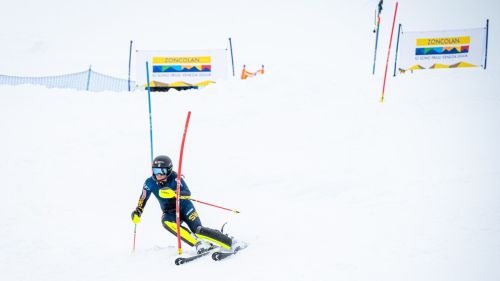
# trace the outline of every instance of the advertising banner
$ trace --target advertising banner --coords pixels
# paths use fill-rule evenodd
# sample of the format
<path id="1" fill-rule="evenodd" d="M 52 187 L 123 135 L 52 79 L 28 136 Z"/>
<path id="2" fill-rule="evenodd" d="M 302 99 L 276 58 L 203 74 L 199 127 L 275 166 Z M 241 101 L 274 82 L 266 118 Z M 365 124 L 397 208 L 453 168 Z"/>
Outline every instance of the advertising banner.
<path id="1" fill-rule="evenodd" d="M 152 88 L 190 88 L 207 85 L 227 78 L 228 69 L 227 50 L 223 49 L 214 49 L 212 50 L 165 51 L 148 51 L 138 50 L 136 56 L 136 68 L 137 66 L 136 76 L 137 86 L 141 88 L 147 87 L 146 65 L 146 61 L 149 62 L 149 75 L 150 83 Z"/>
<path id="2" fill-rule="evenodd" d="M 485 59 L 486 39 L 486 28 L 473 29 L 442 31 L 412 32 L 401 32 L 400 47 L 398 62 L 399 71 L 425 69 L 454 68 L 473 67 L 483 67 Z"/>

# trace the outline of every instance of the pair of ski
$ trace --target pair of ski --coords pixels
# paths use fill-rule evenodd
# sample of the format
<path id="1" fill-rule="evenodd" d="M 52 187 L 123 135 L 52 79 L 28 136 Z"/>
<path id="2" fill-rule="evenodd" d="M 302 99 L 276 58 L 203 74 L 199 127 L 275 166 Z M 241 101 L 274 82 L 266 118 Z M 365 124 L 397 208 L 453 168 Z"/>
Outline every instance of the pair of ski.
<path id="1" fill-rule="evenodd" d="M 219 247 L 202 253 L 193 255 L 194 256 L 183 257 L 179 257 L 175 259 L 175 264 L 178 265 L 184 264 L 198 259 L 207 255 L 211 254 L 213 260 L 215 261 L 219 261 L 227 258 L 238 253 L 240 251 L 246 248 L 247 246 L 245 243 L 244 245 L 238 246 L 232 251 L 222 251 Z"/>

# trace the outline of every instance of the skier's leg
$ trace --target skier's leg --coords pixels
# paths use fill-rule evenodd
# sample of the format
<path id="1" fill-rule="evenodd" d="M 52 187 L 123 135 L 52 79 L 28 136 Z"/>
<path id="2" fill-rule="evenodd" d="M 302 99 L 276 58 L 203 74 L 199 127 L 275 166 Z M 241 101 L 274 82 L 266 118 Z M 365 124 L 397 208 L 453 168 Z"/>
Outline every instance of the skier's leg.
<path id="1" fill-rule="evenodd" d="M 194 233 L 198 227 L 202 225 L 201 220 L 193 204 L 190 200 L 181 200 L 180 203 L 180 219 L 187 224 L 190 230 Z"/>
<path id="2" fill-rule="evenodd" d="M 175 214 L 175 210 L 171 211 L 168 211 L 162 215 L 162 224 L 164 227 L 166 229 L 171 233 L 176 236 L 177 236 L 177 227 Z M 180 232 L 181 240 L 191 246 L 195 246 L 197 242 L 197 240 L 195 236 L 188 229 L 183 226 L 180 227 Z"/>
<path id="3" fill-rule="evenodd" d="M 202 226 L 201 221 L 197 212 L 192 202 L 188 200 L 181 200 L 181 220 L 187 223 L 190 229 L 195 233 L 197 237 L 209 242 L 217 245 L 226 249 L 231 249 L 232 239 L 218 230 L 213 229 Z"/>
<path id="4" fill-rule="evenodd" d="M 214 244 L 216 244 L 223 248 L 227 249 L 231 249 L 232 243 L 232 239 L 218 230 L 205 227 L 201 226 L 199 226 L 196 230 L 196 236 L 203 239 L 208 241 Z"/>

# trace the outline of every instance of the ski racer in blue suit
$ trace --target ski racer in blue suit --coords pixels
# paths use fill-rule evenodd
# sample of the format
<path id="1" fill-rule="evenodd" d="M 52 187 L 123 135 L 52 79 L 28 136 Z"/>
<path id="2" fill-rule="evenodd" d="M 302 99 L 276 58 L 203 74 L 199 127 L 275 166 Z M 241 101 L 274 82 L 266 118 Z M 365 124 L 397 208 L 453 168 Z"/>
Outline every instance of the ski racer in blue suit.
<path id="1" fill-rule="evenodd" d="M 136 224 L 140 222 L 140 218 L 143 212 L 147 202 L 152 194 L 156 197 L 160 205 L 163 214 L 161 219 L 163 227 L 171 233 L 177 236 L 176 211 L 176 202 L 177 178 L 178 174 L 173 169 L 173 165 L 171 160 L 168 156 L 160 155 L 155 158 L 152 165 L 152 176 L 146 179 L 136 208 L 132 213 L 132 221 Z M 197 252 L 200 253 L 212 249 L 215 244 L 225 249 L 231 249 L 232 239 L 218 230 L 213 229 L 202 226 L 200 218 L 193 204 L 190 200 L 191 193 L 184 179 L 181 176 L 179 200 L 180 216 L 181 223 L 187 224 L 188 228 L 181 225 L 180 232 L 181 240 L 191 246 L 196 246 Z"/>

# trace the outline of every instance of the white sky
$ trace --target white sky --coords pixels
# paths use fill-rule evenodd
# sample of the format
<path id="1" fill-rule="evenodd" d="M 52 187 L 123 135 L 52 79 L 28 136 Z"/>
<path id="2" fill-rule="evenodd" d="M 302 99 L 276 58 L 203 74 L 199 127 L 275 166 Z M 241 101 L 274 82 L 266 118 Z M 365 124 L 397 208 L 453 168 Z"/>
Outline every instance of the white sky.
<path id="1" fill-rule="evenodd" d="M 366 55 L 368 60 L 373 44 L 371 30 L 373 26 L 374 13 L 378 0 L 344 1 L 271 1 L 267 0 L 243 1 L 227 1 L 223 0 L 207 1 L 129 1 L 103 1 L 22 0 L 3 3 L 0 12 L 0 39 L 3 43 L 0 47 L 0 74 L 34 75 L 40 72 L 55 74 L 84 70 L 91 64 L 98 71 L 115 73 L 123 78 L 127 72 L 129 40 L 135 40 L 134 49 L 191 49 L 227 47 L 227 37 L 233 37 L 236 58 L 247 64 L 254 59 L 261 61 L 255 64 L 282 64 L 290 60 L 287 56 L 303 53 L 317 53 L 317 48 L 342 44 L 369 44 Z M 435 1 L 399 1 L 398 23 L 402 23 L 405 30 L 455 29 L 484 26 L 488 17 L 493 28 L 500 20 L 500 5 L 498 1 L 487 0 L 469 1 Z M 383 14 L 381 40 L 389 33 L 395 1 L 385 0 Z M 492 44 L 496 46 L 496 38 L 491 38 Z"/>

